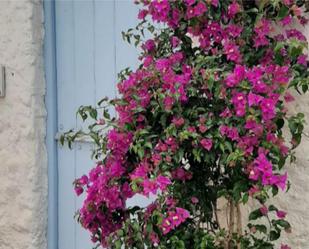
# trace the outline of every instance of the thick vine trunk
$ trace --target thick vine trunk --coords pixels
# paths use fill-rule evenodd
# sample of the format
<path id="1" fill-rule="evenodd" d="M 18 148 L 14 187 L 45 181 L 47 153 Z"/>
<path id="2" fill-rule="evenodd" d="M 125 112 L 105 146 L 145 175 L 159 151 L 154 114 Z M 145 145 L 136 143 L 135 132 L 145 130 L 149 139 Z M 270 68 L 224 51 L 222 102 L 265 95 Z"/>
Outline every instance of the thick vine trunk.
<path id="1" fill-rule="evenodd" d="M 227 230 L 228 228 L 227 235 L 227 239 L 225 243 L 225 249 L 233 249 L 233 234 L 237 233 L 240 237 L 242 234 L 242 224 L 241 211 L 239 203 L 235 203 L 231 198 L 230 200 L 229 198 L 227 207 L 228 211 L 228 219 Z M 238 242 L 237 247 L 239 249 L 240 249 L 240 245 Z"/>

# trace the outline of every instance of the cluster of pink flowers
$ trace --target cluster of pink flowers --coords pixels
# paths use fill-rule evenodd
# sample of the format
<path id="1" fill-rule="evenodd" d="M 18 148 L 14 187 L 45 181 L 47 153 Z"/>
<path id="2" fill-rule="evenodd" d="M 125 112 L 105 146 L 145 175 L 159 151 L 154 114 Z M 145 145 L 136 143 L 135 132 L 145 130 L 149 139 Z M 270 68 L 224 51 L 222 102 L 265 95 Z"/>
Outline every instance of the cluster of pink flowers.
<path id="1" fill-rule="evenodd" d="M 139 182 L 141 182 L 142 190 L 139 192 L 148 197 L 150 193 L 154 194 L 158 194 L 157 193 L 158 190 L 165 191 L 168 186 L 172 183 L 170 179 L 168 177 L 160 175 L 158 176 L 154 179 L 149 179 L 148 175 L 150 170 L 149 167 L 150 167 L 148 163 L 143 163 L 133 171 L 130 175 L 131 180 Z"/>
<path id="2" fill-rule="evenodd" d="M 186 219 L 190 217 L 190 215 L 188 211 L 182 208 L 175 207 L 175 211 L 168 211 L 167 216 L 163 220 L 161 228 L 163 232 L 163 234 L 166 234 L 177 227 L 186 220 Z"/>
<path id="3" fill-rule="evenodd" d="M 151 55 L 156 46 L 153 40 L 149 40 L 142 46 L 147 52 L 149 60 L 144 67 L 130 74 L 128 78 L 118 84 L 118 89 L 122 96 L 121 100 L 127 104 L 120 102 L 116 105 L 116 109 L 118 116 L 117 124 L 119 128 L 115 128 L 109 131 L 107 135 L 107 147 L 109 154 L 103 164 L 99 164 L 89 173 L 89 177 L 84 176 L 75 181 L 75 191 L 79 196 L 86 189 L 87 195 L 82 208 L 80 210 L 80 219 L 83 226 L 93 233 L 93 241 L 99 240 L 96 236 L 98 229 L 102 237 L 102 242 L 103 247 L 107 243 L 104 239 L 117 230 L 121 228 L 123 222 L 126 218 L 123 214 L 126 208 L 126 200 L 137 193 L 147 196 L 151 193 L 156 195 L 159 191 L 164 192 L 167 188 L 172 183 L 170 178 L 161 174 L 154 169 L 161 163 L 162 159 L 161 153 L 168 151 L 171 153 L 177 149 L 177 144 L 174 138 L 170 137 L 163 142 L 159 141 L 155 147 L 155 151 L 150 158 L 140 163 L 132 172 L 128 172 L 128 163 L 126 160 L 127 153 L 133 141 L 134 134 L 125 130 L 125 124 L 135 124 L 137 130 L 144 128 L 145 117 L 141 114 L 135 112 L 137 108 L 146 109 L 152 97 L 151 88 L 157 88 L 160 86 L 165 97 L 162 101 L 164 110 L 170 110 L 176 101 L 183 102 L 187 101 L 186 88 L 192 76 L 192 71 L 190 67 L 184 64 L 181 66 L 182 72 L 175 73 L 173 66 L 182 64 L 184 57 L 182 53 L 176 52 L 168 58 L 164 58 L 154 61 Z M 162 12 L 166 11 L 169 7 L 168 2 L 162 1 L 153 4 L 159 8 L 153 9 L 154 18 L 164 19 Z M 177 225 L 184 221 L 188 216 L 179 212 L 183 209 L 178 208 L 173 218 L 180 216 Z M 125 179 L 138 182 L 139 190 L 133 191 L 128 181 L 121 183 Z M 174 117 L 173 122 L 177 127 L 183 126 L 184 120 L 181 118 Z M 181 176 L 179 171 L 174 178 L 188 179 L 188 176 Z M 146 69 L 151 66 L 159 72 L 160 77 L 157 76 L 156 71 L 150 71 Z M 149 177 L 155 171 L 157 172 L 155 177 Z M 106 209 L 106 212 L 102 213 L 101 209 Z M 167 155 L 166 160 L 171 160 Z M 172 223 L 174 228 L 176 223 Z M 114 217 L 118 217 L 116 221 Z"/>
<path id="4" fill-rule="evenodd" d="M 118 84 L 118 88 L 121 98 L 113 100 L 117 116 L 116 121 L 106 135 L 106 155 L 87 176 L 83 176 L 75 181 L 75 192 L 80 196 L 85 190 L 86 194 L 83 206 L 79 211 L 81 224 L 92 233 L 93 241 L 105 246 L 109 245 L 108 239 L 116 235 L 116 231 L 123 228 L 124 222 L 131 217 L 126 206 L 126 201 L 137 193 L 146 196 L 159 194 L 160 198 L 144 209 L 145 228 L 155 210 L 159 211 L 162 219 L 161 224 L 154 224 L 162 231 L 152 230 L 148 235 L 153 244 L 159 244 L 159 234 L 167 235 L 190 219 L 190 207 L 201 204 L 202 200 L 191 193 L 185 197 L 189 204 L 178 205 L 182 202 L 171 197 L 174 185 L 194 182 L 196 169 L 192 162 L 202 167 L 202 163 L 214 164 L 229 157 L 229 153 L 236 152 L 242 156 L 241 164 L 237 160 L 228 166 L 238 166 L 249 186 L 247 191 L 252 197 L 265 187 L 273 187 L 285 190 L 287 185 L 287 173 L 281 172 L 277 159 L 286 159 L 290 151 L 278 129 L 278 121 L 285 116 L 287 111 L 284 104 L 295 99 L 286 90 L 293 76 L 290 66 L 292 63 L 307 68 L 307 56 L 302 53 L 291 59 L 287 55 L 289 48 L 282 46 L 279 52 L 268 46 L 275 41 L 283 43 L 293 39 L 303 42 L 307 38 L 299 31 L 288 26 L 296 19 L 302 24 L 307 23 L 296 6 L 287 16 L 279 20 L 286 32 L 278 36 L 272 37 L 274 23 L 266 17 L 260 18 L 252 28 L 252 34 L 248 35 L 253 44 L 251 49 L 264 51 L 264 55 L 254 61 L 246 53 L 243 36 L 244 28 L 236 20 L 241 15 L 243 6 L 236 0 L 231 0 L 218 18 L 206 18 L 221 5 L 220 0 L 186 0 L 180 1 L 158 0 L 140 0 L 144 6 L 137 17 L 145 21 L 149 15 L 153 21 L 167 24 L 171 34 L 164 46 L 164 52 L 160 51 L 160 42 L 156 38 L 145 41 L 142 45 L 143 52 L 140 58 L 142 65 Z M 208 70 L 208 64 L 197 61 L 200 57 L 220 66 Z M 187 47 L 192 36 L 198 40 L 197 48 Z M 284 219 L 287 214 L 283 211 L 276 210 L 276 214 L 279 219 Z M 283 4 L 292 9 L 294 0 L 284 0 Z M 259 211 L 265 215 L 269 212 L 268 207 L 264 206 Z M 282 57 L 282 63 L 277 63 L 277 55 Z M 219 160 L 215 160 L 220 153 L 225 155 Z M 184 40 L 179 33 L 183 32 L 187 35 Z M 282 245 L 280 249 L 288 249 L 288 245 Z M 179 29 L 180 21 L 184 30 Z M 105 121 L 97 121 L 102 126 Z M 273 157 L 274 152 L 278 158 Z"/>
<path id="5" fill-rule="evenodd" d="M 100 239 L 95 236 L 99 229 L 104 237 L 117 230 L 122 226 L 123 217 L 116 221 L 113 215 L 125 209 L 125 203 L 126 199 L 131 198 L 134 194 L 128 183 L 121 185 L 117 183 L 117 180 L 121 179 L 125 173 L 126 163 L 124 156 L 128 150 L 133 138 L 131 133 L 122 133 L 114 129 L 108 132 L 108 149 L 113 152 L 106 160 L 105 165 L 99 164 L 89 172 L 89 176 L 83 176 L 79 179 L 75 181 L 75 189 L 78 195 L 82 194 L 84 187 L 87 191 L 87 194 L 83 204 L 83 207 L 79 210 L 81 222 L 83 227 L 94 233 L 92 240 L 95 242 Z M 107 211 L 103 213 L 101 212 L 102 208 L 106 208 Z M 100 241 L 102 245 L 106 245 L 106 241 Z"/>
<path id="6" fill-rule="evenodd" d="M 280 175 L 274 174 L 272 165 L 267 158 L 264 152 L 260 152 L 259 156 L 255 159 L 253 163 L 250 167 L 252 167 L 251 172 L 250 170 L 249 178 L 256 181 L 260 179 L 262 183 L 264 186 L 271 185 L 275 185 L 283 190 L 286 188 L 287 177 L 287 173 L 283 174 L 285 175 Z"/>

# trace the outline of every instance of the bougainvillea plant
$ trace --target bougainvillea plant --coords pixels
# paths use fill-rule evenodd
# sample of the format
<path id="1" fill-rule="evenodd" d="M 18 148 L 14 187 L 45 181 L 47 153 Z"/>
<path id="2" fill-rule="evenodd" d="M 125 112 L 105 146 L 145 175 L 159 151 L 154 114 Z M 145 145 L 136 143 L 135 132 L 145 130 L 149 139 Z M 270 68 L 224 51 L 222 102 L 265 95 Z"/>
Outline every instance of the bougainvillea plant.
<path id="1" fill-rule="evenodd" d="M 308 22 L 304 15 L 306 1 L 282 0 L 239 1 L 235 0 L 141 0 L 136 2 L 141 6 L 138 16 L 140 22 L 136 28 L 122 34 L 124 39 L 141 47 L 140 65 L 136 71 L 126 69 L 119 74 L 118 89 L 121 97 L 112 100 L 104 99 L 96 107 L 82 106 L 78 112 L 84 120 L 88 118 L 94 120 L 88 131 L 68 132 L 61 139 L 71 144 L 77 136 L 89 135 L 97 145 L 94 155 L 97 164 L 91 171 L 74 182 L 77 195 L 84 193 L 84 202 L 78 213 L 78 222 L 91 233 L 92 240 L 97 247 L 141 249 L 145 248 L 176 249 L 270 249 L 274 248 L 289 249 L 288 245 L 276 242 L 282 234 L 291 230 L 284 211 L 268 203 L 280 191 L 287 191 L 289 187 L 285 165 L 295 161 L 294 149 L 300 144 L 304 125 L 304 114 L 290 114 L 285 104 L 294 100 L 290 89 L 301 94 L 308 90 L 309 74 L 307 67 L 307 42 L 305 37 L 296 27 L 302 27 Z M 138 194 L 144 196 L 155 195 L 155 201 L 146 207 L 128 206 L 126 201 Z M 248 216 L 249 224 L 242 224 L 240 204 L 246 205 L 249 199 L 257 202 L 257 208 Z M 219 219 L 218 200 L 225 200 L 229 210 L 223 215 L 229 221 L 224 226 Z M 116 118 L 109 115 L 110 105 L 116 110 Z M 146 31 L 152 33 L 152 38 L 147 40 L 144 35 Z M 285 126 L 291 135 L 285 136 L 283 132 Z"/>

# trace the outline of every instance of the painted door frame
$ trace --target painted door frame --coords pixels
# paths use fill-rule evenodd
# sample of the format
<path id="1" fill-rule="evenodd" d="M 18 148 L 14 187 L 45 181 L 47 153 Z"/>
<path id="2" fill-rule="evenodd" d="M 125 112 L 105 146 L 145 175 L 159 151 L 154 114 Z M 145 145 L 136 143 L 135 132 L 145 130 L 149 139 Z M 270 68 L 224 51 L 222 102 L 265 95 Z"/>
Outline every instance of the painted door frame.
<path id="1" fill-rule="evenodd" d="M 45 22 L 44 23 L 45 29 L 44 52 L 46 90 L 45 103 L 47 111 L 47 123 L 46 141 L 48 164 L 48 226 L 47 231 L 48 249 L 58 249 L 61 245 L 61 233 L 58 232 L 61 231 L 59 216 L 61 220 L 62 209 L 59 208 L 59 198 L 58 183 L 61 183 L 59 176 L 59 171 L 58 167 L 62 163 L 57 161 L 61 158 L 61 154 L 56 152 L 58 151 L 56 137 L 58 130 L 58 112 L 59 108 L 58 105 L 61 100 L 58 86 L 61 87 L 61 85 L 57 85 L 57 80 L 60 80 L 61 69 L 60 67 L 57 73 L 57 59 L 60 60 L 60 54 L 58 54 L 59 58 L 57 58 L 57 54 L 61 46 L 57 47 L 57 39 L 61 38 L 61 33 L 57 33 L 57 28 L 59 20 L 60 11 L 57 4 L 62 0 L 43 0 Z M 115 70 L 117 73 L 116 62 L 119 68 L 123 68 L 124 63 L 126 66 L 127 61 L 120 57 L 115 59 Z M 124 51 L 128 52 L 126 45 L 117 47 L 120 55 Z M 128 54 L 127 58 L 131 57 L 137 59 L 135 48 L 133 52 Z M 119 21 L 127 24 L 126 16 L 120 16 Z M 145 200 L 141 199 L 133 201 L 144 202 Z M 116 39 L 114 42 L 116 47 L 117 44 Z M 58 91 L 59 96 L 56 95 Z"/>
<path id="2" fill-rule="evenodd" d="M 47 111 L 46 132 L 46 141 L 48 164 L 48 220 L 47 235 L 48 249 L 58 249 L 58 173 L 57 160 L 58 162 L 57 153 L 57 142 L 55 138 L 57 131 L 57 78 L 56 55 L 56 40 L 55 17 L 55 0 L 43 0 L 45 37 L 44 38 L 44 52 L 45 74 L 46 90 L 45 103 Z"/>

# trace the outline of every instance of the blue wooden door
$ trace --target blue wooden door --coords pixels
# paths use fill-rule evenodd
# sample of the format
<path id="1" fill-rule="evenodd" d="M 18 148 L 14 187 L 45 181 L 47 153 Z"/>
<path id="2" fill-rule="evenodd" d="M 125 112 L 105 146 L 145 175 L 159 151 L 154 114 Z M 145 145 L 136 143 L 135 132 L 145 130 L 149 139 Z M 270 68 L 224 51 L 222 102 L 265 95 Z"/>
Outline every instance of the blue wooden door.
<path id="1" fill-rule="evenodd" d="M 120 32 L 136 25 L 137 8 L 131 0 L 78 0 L 74 1 L 60 0 L 55 2 L 56 40 L 57 88 L 58 100 L 58 133 L 74 128 L 81 129 L 84 125 L 75 115 L 77 108 L 81 105 L 93 105 L 104 96 L 114 97 L 116 93 L 116 76 L 119 71 L 129 65 L 135 67 L 137 63 L 137 52 L 135 48 L 128 45 L 122 41 Z M 89 242 L 89 234 L 82 230 L 73 218 L 75 211 L 80 207 L 82 198 L 76 198 L 73 189 L 72 183 L 74 179 L 86 173 L 94 164 L 90 159 L 92 144 L 85 141 L 75 142 L 72 150 L 58 145 L 58 190 L 59 194 L 58 201 L 58 227 L 59 249 L 83 249 L 92 248 Z"/>

